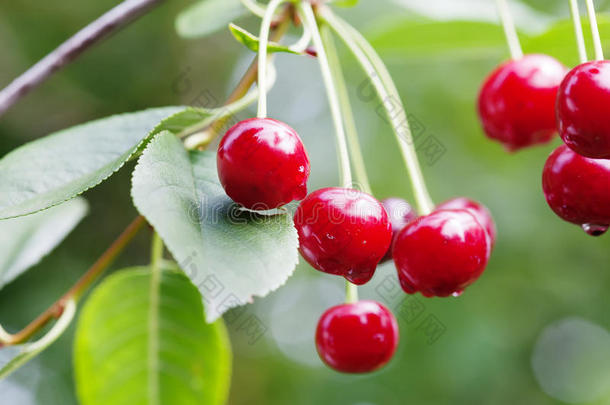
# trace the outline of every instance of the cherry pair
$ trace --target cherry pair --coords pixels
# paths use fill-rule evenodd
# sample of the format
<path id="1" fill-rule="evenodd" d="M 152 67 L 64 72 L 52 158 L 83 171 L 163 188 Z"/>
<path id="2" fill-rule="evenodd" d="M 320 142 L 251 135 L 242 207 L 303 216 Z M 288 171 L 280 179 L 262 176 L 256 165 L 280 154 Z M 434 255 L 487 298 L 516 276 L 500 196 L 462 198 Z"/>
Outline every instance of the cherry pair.
<path id="1" fill-rule="evenodd" d="M 393 244 L 392 253 L 400 284 L 404 291 L 410 294 L 418 292 L 427 297 L 438 296 L 460 295 L 464 289 L 478 279 L 486 267 L 496 236 L 495 224 L 489 212 L 484 206 L 466 198 L 455 198 L 440 205 L 431 214 L 417 218 L 398 231 Z"/>
<path id="2" fill-rule="evenodd" d="M 432 214 L 418 218 L 407 202 L 397 199 L 388 199 L 381 203 L 368 194 L 355 190 L 339 188 L 325 188 L 312 193 L 301 202 L 295 214 L 295 223 L 299 236 L 301 255 L 315 268 L 324 272 L 343 276 L 353 284 L 364 284 L 370 280 L 383 257 L 390 255 L 394 258 L 402 288 L 408 293 L 420 292 L 426 296 L 445 296 L 459 293 L 478 278 L 486 266 L 496 234 L 495 227 L 487 209 L 481 205 L 465 198 L 451 200 L 441 205 Z"/>
<path id="3" fill-rule="evenodd" d="M 478 108 L 483 127 L 488 136 L 501 142 L 511 151 L 527 146 L 548 141 L 557 130 L 565 144 L 578 153 L 589 158 L 610 158 L 610 71 L 610 61 L 604 60 L 587 62 L 577 66 L 568 73 L 565 67 L 551 56 L 534 54 L 504 63 L 493 72 L 484 83 L 479 95 Z"/>

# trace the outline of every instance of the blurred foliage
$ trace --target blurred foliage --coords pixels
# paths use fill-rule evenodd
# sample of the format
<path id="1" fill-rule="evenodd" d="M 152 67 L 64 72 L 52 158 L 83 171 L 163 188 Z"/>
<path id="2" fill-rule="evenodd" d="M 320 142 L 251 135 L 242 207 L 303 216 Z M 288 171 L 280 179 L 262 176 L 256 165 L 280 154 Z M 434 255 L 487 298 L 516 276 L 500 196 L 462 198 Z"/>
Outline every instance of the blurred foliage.
<path id="1" fill-rule="evenodd" d="M 478 87 L 487 73 L 508 55 L 499 26 L 481 25 L 481 35 L 460 23 L 451 23 L 452 36 L 438 31 L 415 30 L 430 21 L 396 2 L 363 0 L 354 8 L 340 10 L 348 20 L 356 23 L 381 51 L 408 108 L 425 137 L 434 136 L 446 150 L 437 162 L 422 165 L 433 196 L 438 202 L 459 195 L 474 197 L 489 206 L 497 222 L 500 237 L 485 275 L 458 299 L 409 299 L 400 306 L 396 297 L 388 298 L 385 277 L 392 275 L 393 265 L 385 265 L 361 294 L 363 298 L 380 299 L 397 309 L 402 338 L 397 356 L 386 369 L 370 376 L 343 376 L 324 367 L 315 355 L 313 339 L 316 319 L 326 307 L 341 302 L 341 280 L 315 272 L 302 263 L 285 287 L 227 320 L 235 355 L 230 404 L 435 404 L 439 403 L 548 404 L 563 403 L 543 391 L 532 368 L 532 353 L 541 332 L 551 323 L 575 315 L 608 330 L 610 324 L 608 286 L 610 282 L 608 236 L 592 239 L 577 227 L 560 221 L 547 207 L 540 187 L 540 173 L 547 155 L 559 142 L 510 155 L 483 136 L 474 108 Z M 96 48 L 48 81 L 0 119 L 0 155 L 27 141 L 67 126 L 115 113 L 162 105 L 193 104 L 208 107 L 221 103 L 253 57 L 224 30 L 208 38 L 189 41 L 178 38 L 174 26 L 175 17 L 190 1 L 168 2 Z M 0 297 L 0 321 L 11 331 L 23 326 L 63 292 L 84 271 L 135 214 L 128 195 L 131 163 L 114 178 L 84 195 L 91 203 L 90 214 L 54 254 L 2 290 Z M 118 2 L 107 0 L 92 2 L 23 0 L 0 3 L 0 86 L 8 82 L 82 26 Z M 299 55 L 277 55 L 278 82 L 270 94 L 269 107 L 272 116 L 289 122 L 303 137 L 312 159 L 311 189 L 337 183 L 332 126 L 316 61 Z M 388 125 L 378 113 L 378 103 L 361 96 L 365 77 L 346 52 L 342 53 L 373 189 L 379 198 L 395 195 L 410 197 L 408 180 Z M 0 386 L 2 402 L 21 404 L 75 405 L 71 356 L 72 332 L 68 334 L 37 359 Z M 576 50 L 569 26 L 563 23 L 550 34 L 523 39 L 526 51 L 555 53 L 571 66 L 575 63 Z M 548 29 L 548 21 L 567 18 L 567 0 L 527 0 L 532 10 L 549 18 L 527 31 L 528 35 Z M 113 268 L 147 263 L 149 233 L 144 231 Z M 470 37 L 477 44 L 466 56 L 452 53 L 437 55 L 427 48 L 442 46 L 443 37 L 458 42 Z M 444 327 L 444 334 L 431 344 L 421 323 L 432 316 Z M 429 8 L 456 7 L 454 0 L 428 0 Z M 411 34 L 387 36 L 383 30 L 398 27 Z M 256 18 L 248 18 L 242 24 L 255 33 Z M 252 319 L 260 321 L 256 335 L 247 327 Z M 608 46 L 608 27 L 606 19 L 601 33 Z M 598 8 L 608 11 L 609 1 L 598 1 Z M 610 400 L 607 396 L 592 403 L 601 404 Z M 238 114 L 245 119 L 252 111 Z"/>

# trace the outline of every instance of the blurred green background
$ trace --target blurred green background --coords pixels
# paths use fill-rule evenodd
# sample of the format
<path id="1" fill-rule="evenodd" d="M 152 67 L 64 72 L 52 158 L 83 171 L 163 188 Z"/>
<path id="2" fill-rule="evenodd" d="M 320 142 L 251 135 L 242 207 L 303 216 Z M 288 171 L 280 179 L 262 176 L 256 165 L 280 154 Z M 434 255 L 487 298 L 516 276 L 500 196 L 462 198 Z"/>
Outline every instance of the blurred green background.
<path id="1" fill-rule="evenodd" d="M 457 20 L 496 22 L 494 2 L 487 0 L 361 0 L 359 7 L 340 11 L 376 45 L 393 74 L 407 107 L 428 136 L 434 136 L 446 152 L 432 164 L 422 157 L 423 170 L 433 197 L 438 202 L 461 194 L 480 200 L 490 208 L 498 224 L 498 241 L 488 268 L 479 281 L 458 298 L 441 299 L 409 298 L 396 290 L 392 264 L 382 266 L 371 283 L 361 290 L 361 297 L 380 300 L 395 310 L 400 323 L 401 343 L 395 359 L 379 373 L 361 376 L 344 376 L 324 367 L 315 353 L 313 338 L 317 318 L 327 307 L 342 302 L 343 281 L 314 271 L 303 263 L 284 287 L 249 306 L 246 312 L 260 322 L 254 332 L 237 321 L 229 324 L 235 356 L 230 404 L 322 404 L 345 405 L 442 404 L 503 404 L 610 403 L 610 298 L 610 253 L 608 237 L 592 238 L 573 225 L 562 222 L 548 209 L 541 191 L 540 174 L 547 155 L 560 141 L 510 155 L 483 136 L 475 114 L 475 100 L 480 82 L 495 65 L 508 57 L 500 26 L 437 22 Z M 67 126 L 116 113 L 164 105 L 191 104 L 210 106 L 221 104 L 253 56 L 225 30 L 202 40 L 179 39 L 173 26 L 177 13 L 192 2 L 183 0 L 167 2 L 91 51 L 40 87 L 0 118 L 0 156 L 23 143 Z M 23 326 L 57 298 L 90 265 L 136 213 L 129 196 L 130 168 L 130 164 L 112 179 L 85 195 L 91 205 L 90 213 L 58 250 L 0 292 L 0 323 L 11 332 Z M 0 87 L 6 84 L 80 28 L 119 2 L 112 0 L 90 2 L 21 0 L 0 3 Z M 270 94 L 269 114 L 290 124 L 302 135 L 312 161 L 311 189 L 337 184 L 333 129 L 316 60 L 292 55 L 277 56 L 278 82 Z M 377 197 L 400 196 L 411 199 L 408 180 L 388 124 L 376 113 L 380 103 L 359 96 L 365 76 L 341 47 L 370 178 Z M 39 357 L 0 385 L 0 404 L 75 405 L 71 359 L 72 330 Z M 551 52 L 570 66 L 576 63 L 576 49 L 569 24 L 541 36 L 555 21 L 568 18 L 568 0 L 511 1 L 526 52 Z M 144 231 L 112 268 L 148 262 L 148 233 Z M 602 37 L 610 46 L 610 27 L 600 15 Z M 248 17 L 241 24 L 254 31 L 258 20 Z M 596 1 L 599 10 L 610 11 L 610 1 Z M 238 115 L 242 119 L 254 114 L 251 110 Z"/>

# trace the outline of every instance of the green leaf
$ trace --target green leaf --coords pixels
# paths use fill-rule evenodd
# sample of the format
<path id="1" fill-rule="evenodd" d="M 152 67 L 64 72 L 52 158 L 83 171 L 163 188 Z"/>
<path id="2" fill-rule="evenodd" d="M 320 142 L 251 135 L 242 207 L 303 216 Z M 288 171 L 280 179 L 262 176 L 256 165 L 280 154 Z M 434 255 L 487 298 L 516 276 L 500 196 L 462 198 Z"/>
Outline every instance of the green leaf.
<path id="1" fill-rule="evenodd" d="M 231 351 L 224 323 L 220 320 L 213 324 L 206 324 L 201 300 L 198 291 L 182 273 L 168 270 L 162 271 L 160 277 L 152 277 L 149 269 L 145 267 L 124 270 L 107 278 L 96 288 L 83 308 L 76 329 L 74 352 L 76 386 L 81 405 L 136 404 L 145 405 L 220 405 L 226 402 L 230 380 Z"/>
<path id="2" fill-rule="evenodd" d="M 235 38 L 249 49 L 257 53 L 259 49 L 259 38 L 254 35 L 246 30 L 232 23 L 228 25 L 231 32 Z M 293 50 L 288 47 L 275 42 L 269 41 L 267 49 L 268 53 L 282 52 L 296 54 L 300 54 L 302 53 Z"/>
<path id="3" fill-rule="evenodd" d="M 0 289 L 29 268 L 37 263 L 63 240 L 82 219 L 86 215 L 88 208 L 87 202 L 81 198 L 77 198 L 50 209 L 28 216 L 0 221 Z"/>
<path id="4" fill-rule="evenodd" d="M 246 13 L 246 8 L 241 4 L 240 0 L 202 0 L 189 7 L 179 14 L 175 23 L 178 34 L 187 38 L 201 37 L 209 35 L 226 27 L 228 23 L 240 17 Z"/>
<path id="5" fill-rule="evenodd" d="M 132 197 L 137 208 L 155 228 L 186 273 L 200 290 L 205 301 L 207 320 L 213 321 L 229 308 L 245 304 L 251 300 L 253 295 L 263 296 L 281 286 L 292 273 L 298 260 L 297 250 L 298 241 L 291 214 L 263 215 L 241 209 L 226 196 L 217 176 L 215 154 L 208 152 L 187 152 L 176 138 L 167 134 L 160 134 L 149 145 L 141 157 L 134 172 L 132 184 Z"/>
<path id="6" fill-rule="evenodd" d="M 371 41 L 372 45 L 381 52 L 406 58 L 417 58 L 435 56 L 441 56 L 449 58 L 483 58 L 491 56 L 495 57 L 507 54 L 508 50 L 502 29 L 499 25 L 485 22 L 451 21 L 442 22 L 427 20 L 400 19 L 393 22 L 385 22 L 380 24 L 367 35 Z M 522 41 L 527 40 L 528 36 L 520 31 L 519 36 Z"/>
<path id="7" fill-rule="evenodd" d="M 555 24 L 547 31 L 522 43 L 525 52 L 530 53 L 545 53 L 553 56 L 568 66 L 574 66 L 579 64 L 578 54 L 573 25 L 571 20 L 562 20 Z M 610 15 L 601 13 L 597 15 L 600 36 L 604 48 L 605 53 L 610 52 Z M 593 58 L 594 52 L 590 34 L 590 26 L 587 18 L 583 18 L 582 22 L 589 58 Z"/>
<path id="8" fill-rule="evenodd" d="M 60 337 L 70 324 L 74 316 L 76 309 L 76 303 L 72 300 L 67 302 L 62 314 L 53 326 L 43 337 L 36 341 L 31 343 L 27 343 L 15 346 L 9 346 L 0 348 L 0 379 L 3 379 L 26 363 L 48 347 Z M 0 333 L 5 333 L 3 329 L 0 328 Z"/>
<path id="9" fill-rule="evenodd" d="M 9 153 L 0 160 L 0 219 L 30 214 L 50 207 L 70 199 L 99 184 L 115 172 L 140 148 L 144 147 L 147 140 L 154 134 L 167 127 L 175 129 L 186 121 L 182 113 L 192 120 L 196 110 L 182 107 L 164 107 L 108 117 L 60 131 L 24 145 Z M 179 112 L 165 123 L 156 126 L 162 119 Z"/>

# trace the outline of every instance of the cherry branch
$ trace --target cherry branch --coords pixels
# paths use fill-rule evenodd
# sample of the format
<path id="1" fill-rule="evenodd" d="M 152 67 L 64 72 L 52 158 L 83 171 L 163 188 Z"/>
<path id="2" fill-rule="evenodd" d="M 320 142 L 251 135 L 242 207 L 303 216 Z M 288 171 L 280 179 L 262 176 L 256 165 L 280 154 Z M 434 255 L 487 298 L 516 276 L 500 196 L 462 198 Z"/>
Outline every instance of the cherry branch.
<path id="1" fill-rule="evenodd" d="M 54 73 L 67 65 L 93 46 L 136 19 L 164 0 L 127 0 L 107 12 L 78 32 L 14 80 L 0 92 L 0 116 L 5 113 L 8 109 L 33 89 L 38 86 Z"/>
<path id="2" fill-rule="evenodd" d="M 141 228 L 146 222 L 142 216 L 137 216 L 111 245 L 78 281 L 59 299 L 27 326 L 20 331 L 14 334 L 3 334 L 0 340 L 0 344 L 11 345 L 21 343 L 27 340 L 43 327 L 51 320 L 59 317 L 62 313 L 67 303 L 80 297 L 91 283 L 99 277 L 133 239 Z"/>
<path id="3" fill-rule="evenodd" d="M 72 300 L 77 300 L 87 289 L 107 268 L 133 239 L 141 228 L 146 222 L 143 216 L 137 216 L 111 245 L 78 281 L 59 299 L 33 321 L 20 331 L 14 334 L 6 333 L 0 333 L 0 346 L 13 345 L 25 342 L 50 321 L 60 317 L 66 305 Z M 226 100 L 225 105 L 230 104 L 244 96 L 256 80 L 258 71 L 257 58 L 255 58 L 236 87 Z M 275 28 L 271 39 L 278 42 L 286 32 L 291 21 L 292 8 L 288 7 L 283 14 L 279 23 Z M 213 139 L 228 118 L 221 118 L 210 125 L 210 135 Z M 4 330 L 0 326 L 0 331 Z"/>

